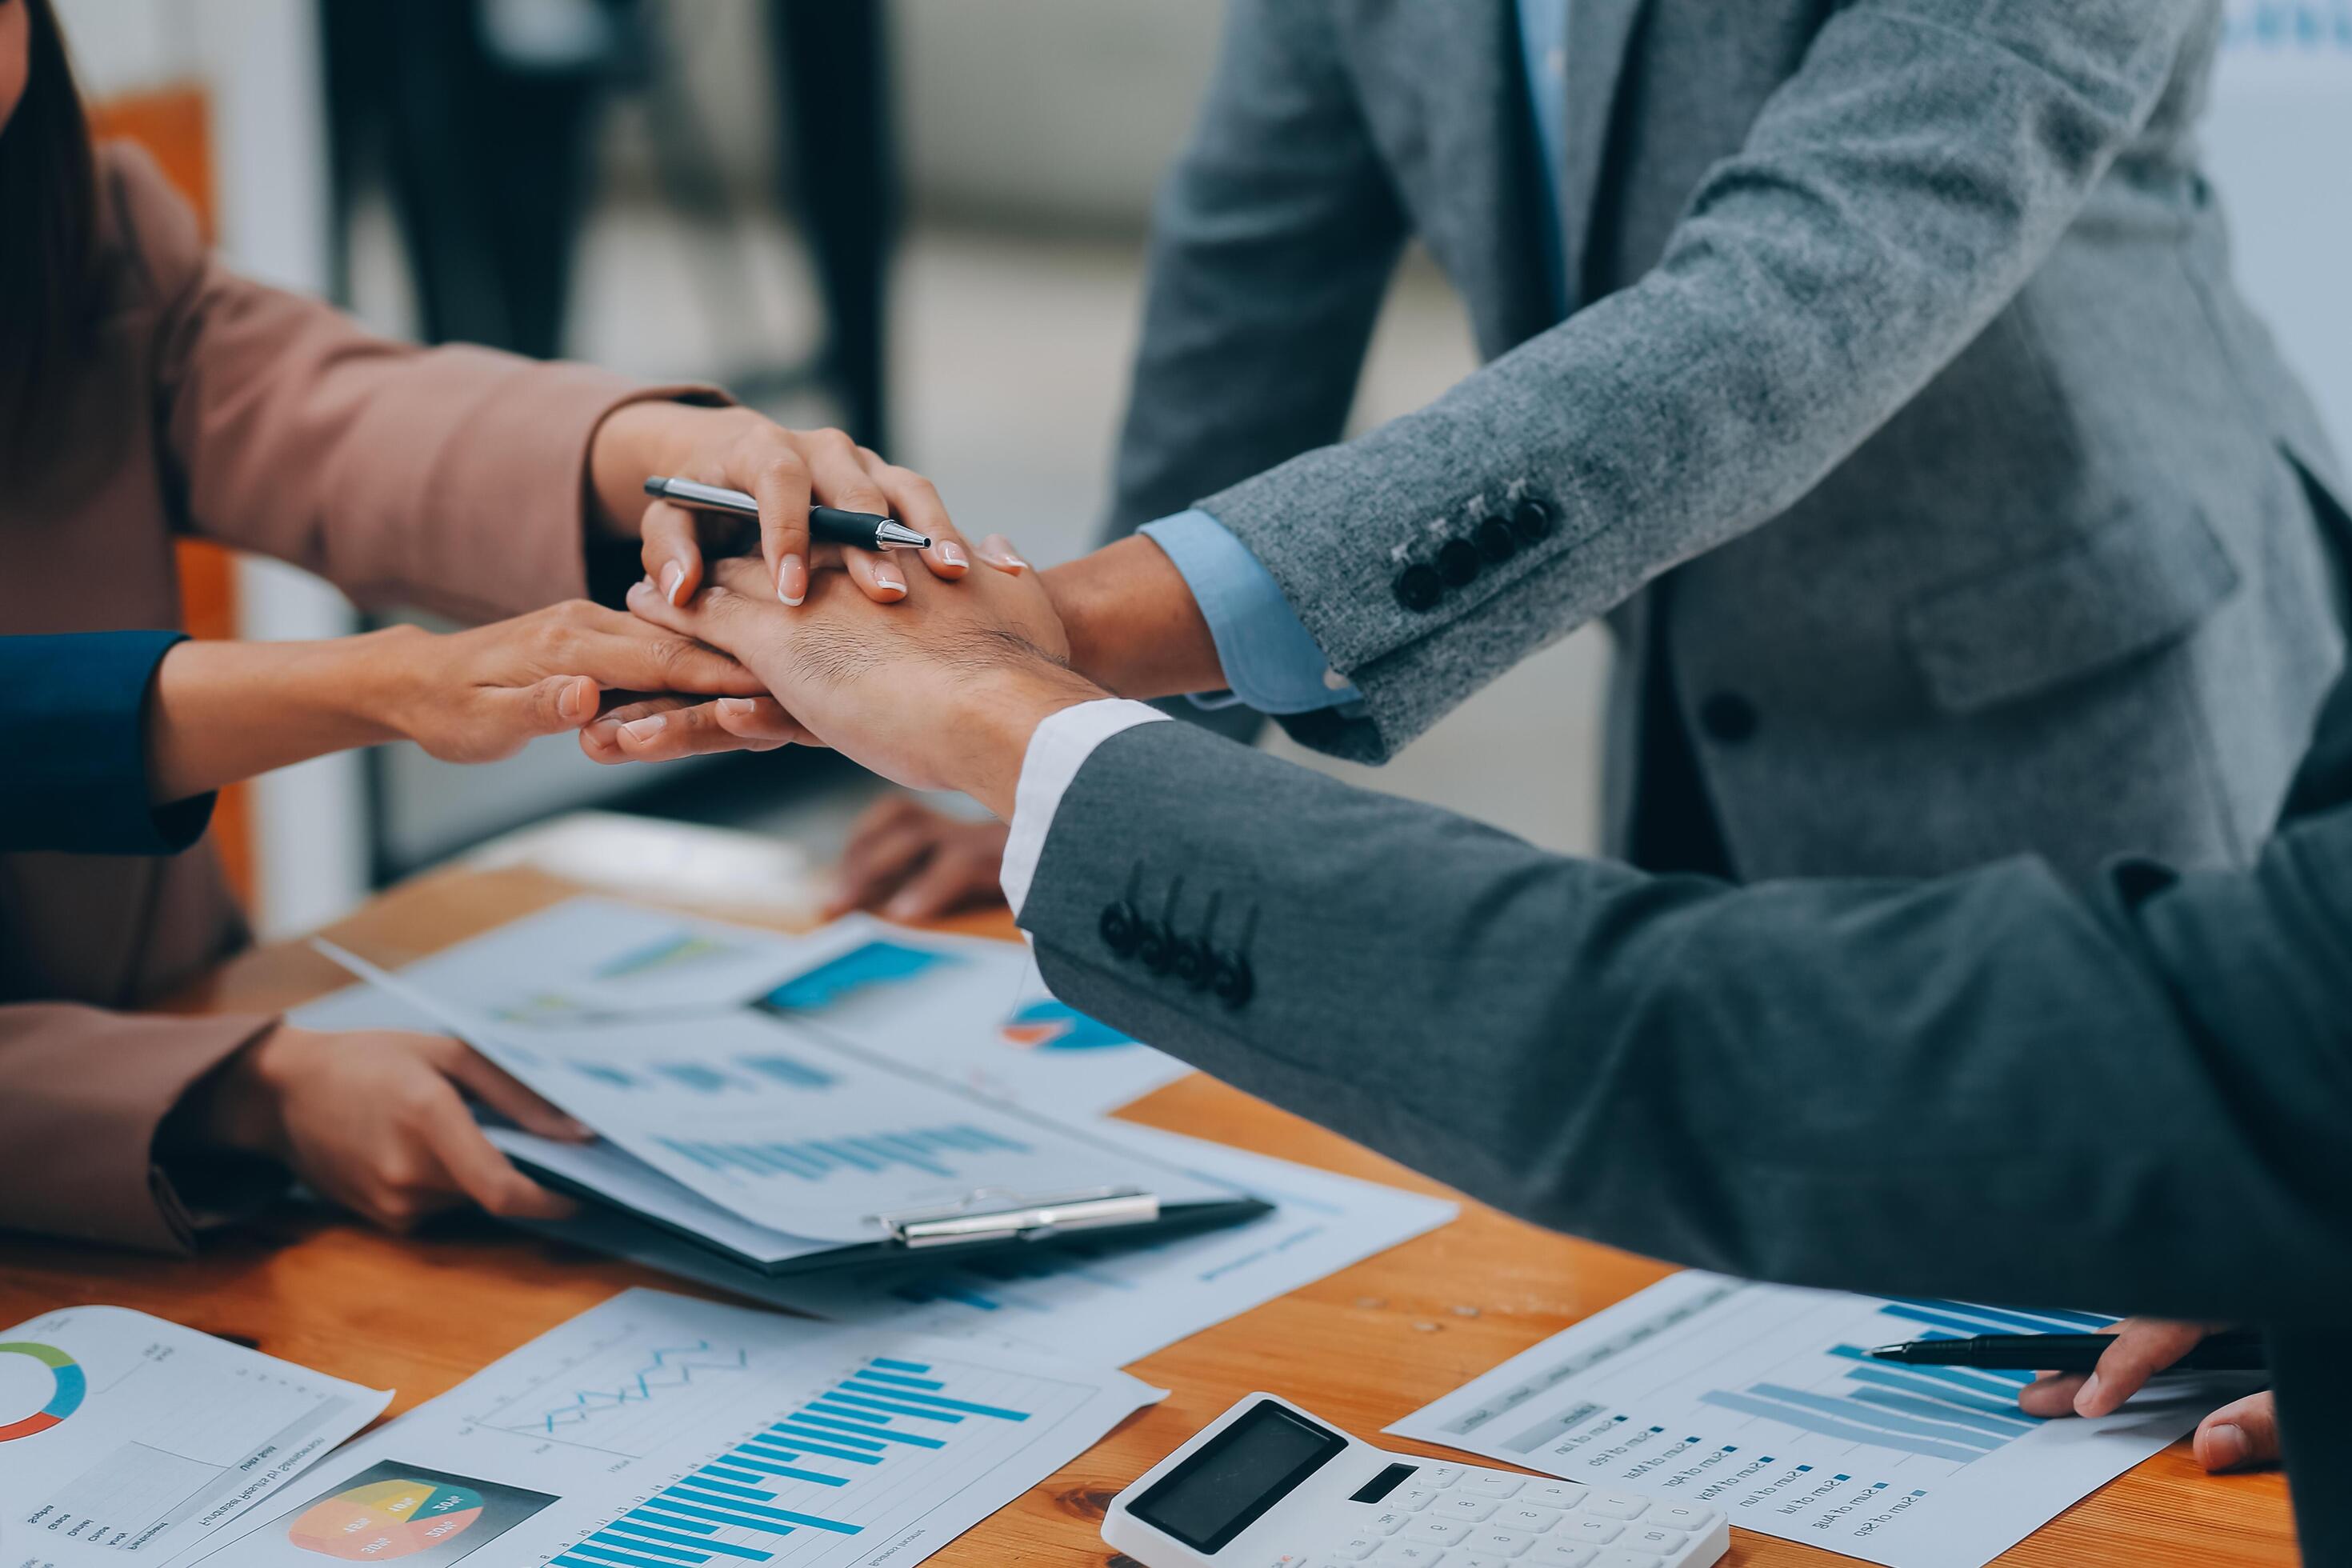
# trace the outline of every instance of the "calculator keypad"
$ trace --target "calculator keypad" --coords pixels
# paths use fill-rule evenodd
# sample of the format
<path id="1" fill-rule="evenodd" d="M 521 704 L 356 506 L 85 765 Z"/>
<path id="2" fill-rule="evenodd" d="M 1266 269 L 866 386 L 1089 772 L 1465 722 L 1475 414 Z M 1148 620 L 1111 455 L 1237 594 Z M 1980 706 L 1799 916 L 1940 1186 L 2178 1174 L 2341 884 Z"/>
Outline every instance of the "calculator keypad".
<path id="1" fill-rule="evenodd" d="M 1348 1534 L 1308 1559 L 1318 1568 L 1700 1568 L 1714 1559 L 1695 1554 L 1722 1517 L 1719 1512 L 1589 1486 L 1450 1464 L 1421 1465 L 1406 1485 L 1381 1500 L 1351 1508 Z"/>

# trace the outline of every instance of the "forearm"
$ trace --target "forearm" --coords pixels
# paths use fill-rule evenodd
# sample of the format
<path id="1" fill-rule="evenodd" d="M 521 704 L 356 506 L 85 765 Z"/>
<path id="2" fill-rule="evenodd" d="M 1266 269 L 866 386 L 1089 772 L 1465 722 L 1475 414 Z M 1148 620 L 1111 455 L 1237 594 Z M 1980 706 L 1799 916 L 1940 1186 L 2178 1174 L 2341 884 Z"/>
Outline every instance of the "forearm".
<path id="1" fill-rule="evenodd" d="M 146 721 L 149 777 L 152 797 L 159 805 L 214 791 L 227 784 L 325 754 L 400 738 L 391 716 L 408 647 L 428 635 L 408 627 L 316 643 L 184 642 L 163 658 L 156 677 Z"/>
<path id="2" fill-rule="evenodd" d="M 1254 1093 L 1297 1110 L 1519 1215 L 1654 1255 L 1755 1277 L 1828 1286 L 2076 1301 L 2213 1317 L 2270 1307 L 2308 1310 L 2352 1281 L 2331 1120 L 2351 1113 L 2341 1078 L 2304 1063 L 2331 1048 L 2326 999 L 2344 958 L 2290 902 L 2291 866 L 2161 897 L 2156 912 L 2080 900 L 2028 861 L 1931 884 L 1791 883 L 1741 889 L 1559 858 L 1447 814 L 1356 791 L 1175 726 L 1155 725 L 1105 742 L 1064 797 L 1019 917 L 1058 996 Z M 1106 909 L 1124 902 L 1136 918 L 1250 967 L 1241 1002 L 1109 947 Z"/>

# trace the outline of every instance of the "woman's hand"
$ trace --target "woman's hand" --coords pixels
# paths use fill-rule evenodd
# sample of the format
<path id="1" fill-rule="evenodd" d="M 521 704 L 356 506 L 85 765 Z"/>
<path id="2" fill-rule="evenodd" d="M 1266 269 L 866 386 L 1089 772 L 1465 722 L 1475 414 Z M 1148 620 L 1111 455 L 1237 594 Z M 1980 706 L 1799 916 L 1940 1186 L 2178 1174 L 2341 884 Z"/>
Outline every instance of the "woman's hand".
<path id="1" fill-rule="evenodd" d="M 667 693 L 767 698 L 759 679 L 730 658 L 683 636 L 653 626 L 637 616 L 575 600 L 473 630 L 443 636 L 414 632 L 384 653 L 377 710 L 388 727 L 445 761 L 477 763 L 509 756 L 533 737 L 582 727 L 597 716 L 604 692 Z"/>
<path id="2" fill-rule="evenodd" d="M 876 605 L 830 573 L 815 580 L 806 609 L 789 612 L 768 597 L 759 566 L 724 561 L 712 573 L 713 582 L 685 606 L 670 605 L 647 584 L 632 591 L 630 605 L 637 614 L 733 655 L 761 679 L 796 721 L 826 744 L 904 785 L 962 790 L 1002 816 L 1009 815 L 1029 736 L 1046 714 L 1104 695 L 1066 668 L 1067 646 L 1059 620 L 1034 573 L 977 573 L 959 584 L 916 582 L 903 605 Z"/>
<path id="3" fill-rule="evenodd" d="M 2093 1373 L 2044 1373 L 2021 1393 L 2019 1403 L 2027 1413 L 2044 1417 L 2106 1415 L 2118 1408 L 2152 1376 L 2170 1365 L 2208 1335 L 2230 1325 L 2134 1318 L 2114 1328 L 2115 1342 L 2104 1352 Z M 2209 1471 L 2227 1471 L 2276 1465 L 2282 1457 L 2273 1395 L 2267 1390 L 2236 1400 L 2204 1417 L 2194 1433 L 2192 1447 L 2199 1463 Z"/>
<path id="4" fill-rule="evenodd" d="M 586 1141 L 593 1133 L 454 1038 L 394 1031 L 316 1032 L 282 1025 L 234 1057 L 195 1092 L 186 1135 L 198 1146 L 236 1150 L 282 1163 L 320 1194 L 386 1228 L 404 1231 L 434 1214 L 468 1201 L 502 1218 L 560 1219 L 576 1213 L 575 1205 L 526 1178 L 486 1138 L 465 1103 L 468 1094 L 529 1131 L 567 1141 Z"/>
<path id="5" fill-rule="evenodd" d="M 736 553 L 741 521 L 646 498 L 642 484 L 649 476 L 677 477 L 747 491 L 759 502 L 758 548 L 774 599 L 798 606 L 809 592 L 813 567 L 842 565 L 867 596 L 885 603 L 905 597 L 908 584 L 897 554 L 812 544 L 807 516 L 812 502 L 850 510 L 893 516 L 933 540 L 920 557 L 934 576 L 952 580 L 967 574 L 972 556 L 928 479 L 889 464 L 838 430 L 794 431 L 748 410 L 649 401 L 624 405 L 604 418 L 591 443 L 590 471 L 594 494 L 609 524 L 642 539 L 646 574 L 667 603 L 682 605 L 701 587 L 709 556 Z"/>
<path id="6" fill-rule="evenodd" d="M 929 806 L 909 795 L 892 794 L 865 813 L 854 826 L 835 876 L 835 891 L 824 912 L 829 919 L 856 909 L 873 909 L 896 921 L 917 921 L 939 918 L 968 906 L 1002 901 L 1001 872 L 1008 830 L 1002 822 L 955 817 Z"/>

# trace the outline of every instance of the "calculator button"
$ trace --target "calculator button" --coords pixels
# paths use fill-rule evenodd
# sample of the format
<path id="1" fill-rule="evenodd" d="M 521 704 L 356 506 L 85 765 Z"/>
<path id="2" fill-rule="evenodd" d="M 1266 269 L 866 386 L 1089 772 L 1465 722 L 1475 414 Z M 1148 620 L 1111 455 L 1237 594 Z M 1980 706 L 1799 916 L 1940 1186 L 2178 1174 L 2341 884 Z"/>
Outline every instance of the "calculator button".
<path id="1" fill-rule="evenodd" d="M 1621 1542 L 1621 1547 L 1671 1554 L 1680 1550 L 1689 1539 L 1681 1531 L 1650 1525 L 1639 1530 Z"/>
<path id="2" fill-rule="evenodd" d="M 1500 1505 L 1493 1500 L 1458 1492 L 1436 1501 L 1425 1513 L 1449 1519 L 1482 1522 L 1490 1518 Z"/>
<path id="3" fill-rule="evenodd" d="M 1445 1545 L 1459 1544 L 1475 1527 L 1468 1521 L 1460 1521 L 1436 1517 L 1433 1514 L 1421 1516 L 1397 1538 Z"/>
<path id="4" fill-rule="evenodd" d="M 1529 1532 L 1503 1529 L 1487 1528 L 1477 1531 L 1462 1544 L 1470 1551 L 1507 1559 L 1514 1559 L 1523 1554 L 1535 1544 L 1537 1537 Z"/>
<path id="5" fill-rule="evenodd" d="M 1671 1505 L 1654 1510 L 1648 1517 L 1654 1522 L 1683 1531 L 1696 1531 L 1709 1527 L 1717 1516 L 1714 1510 L 1695 1509 L 1679 1505 Z"/>
<path id="6" fill-rule="evenodd" d="M 1651 1553 L 1624 1551 L 1611 1551 L 1596 1557 L 1591 1568 L 1664 1568 L 1664 1560 Z"/>
<path id="7" fill-rule="evenodd" d="M 1590 1494 L 1591 1489 L 1580 1483 L 1554 1481 L 1541 1481 L 1531 1484 L 1520 1496 L 1519 1500 L 1527 1504 L 1565 1510 L 1573 1510 Z"/>
<path id="8" fill-rule="evenodd" d="M 1606 1518 L 1629 1521 L 1640 1517 L 1648 1506 L 1648 1499 L 1617 1494 L 1601 1493 L 1590 1498 L 1585 1504 L 1585 1511 Z"/>
<path id="9" fill-rule="evenodd" d="M 1397 1492 L 1388 1500 L 1391 1508 L 1408 1512 L 1419 1512 L 1426 1507 L 1440 1495 L 1433 1489 L 1424 1487 L 1416 1487 Z"/>
<path id="10" fill-rule="evenodd" d="M 1369 1556 L 1382 1542 L 1377 1538 L 1359 1534 L 1327 1549 L 1332 1554 L 1345 1559 L 1360 1560 Z"/>
<path id="11" fill-rule="evenodd" d="M 1565 1521 L 1555 1533 L 1556 1537 L 1590 1544 L 1601 1545 L 1614 1542 L 1624 1531 L 1622 1524 L 1603 1520 L 1580 1517 Z"/>
<path id="12" fill-rule="evenodd" d="M 1473 1552 L 1457 1552 L 1448 1558 L 1447 1568 L 1516 1568 L 1510 1560 Z"/>
<path id="13" fill-rule="evenodd" d="M 1392 1535 L 1411 1521 L 1412 1514 L 1392 1510 L 1384 1511 L 1367 1523 L 1359 1526 L 1368 1533 L 1376 1532 L 1381 1535 Z"/>
<path id="14" fill-rule="evenodd" d="M 1451 1463 L 1422 1467 L 1416 1479 L 1423 1484 L 1434 1489 L 1443 1489 L 1454 1487 L 1465 1474 L 1464 1467 Z"/>
<path id="15" fill-rule="evenodd" d="M 1496 1526 L 1541 1533 L 1549 1531 L 1562 1517 L 1559 1511 L 1550 1509 L 1515 1505 L 1500 1511 L 1492 1521 Z"/>
<path id="16" fill-rule="evenodd" d="M 1526 1478 L 1504 1472 L 1477 1471 L 1467 1474 L 1461 1483 L 1462 1489 L 1484 1496 L 1500 1499 L 1515 1496 L 1526 1483 Z"/>
<path id="17" fill-rule="evenodd" d="M 1451 1563 L 1446 1548 L 1434 1542 L 1405 1540 L 1390 1540 L 1382 1545 L 1373 1561 L 1381 1565 L 1394 1565 L 1398 1568 L 1430 1568 L 1442 1563 Z"/>
<path id="18" fill-rule="evenodd" d="M 1540 1541 L 1523 1562 L 1530 1568 L 1588 1568 L 1597 1555 L 1597 1548 L 1556 1539 Z"/>

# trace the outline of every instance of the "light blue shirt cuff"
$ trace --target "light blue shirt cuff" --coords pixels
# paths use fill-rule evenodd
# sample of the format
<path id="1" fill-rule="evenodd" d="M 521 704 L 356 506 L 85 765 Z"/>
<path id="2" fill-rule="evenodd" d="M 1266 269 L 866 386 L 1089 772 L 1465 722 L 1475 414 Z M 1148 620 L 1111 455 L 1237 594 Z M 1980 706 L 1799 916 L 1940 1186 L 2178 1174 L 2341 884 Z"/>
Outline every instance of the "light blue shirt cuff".
<path id="1" fill-rule="evenodd" d="M 1337 675 L 1265 567 L 1215 518 L 1197 509 L 1146 524 L 1140 531 L 1164 550 L 1187 583 L 1209 626 L 1226 679 L 1235 698 L 1261 712 L 1278 715 L 1306 712 L 1357 700 L 1360 693 Z"/>

